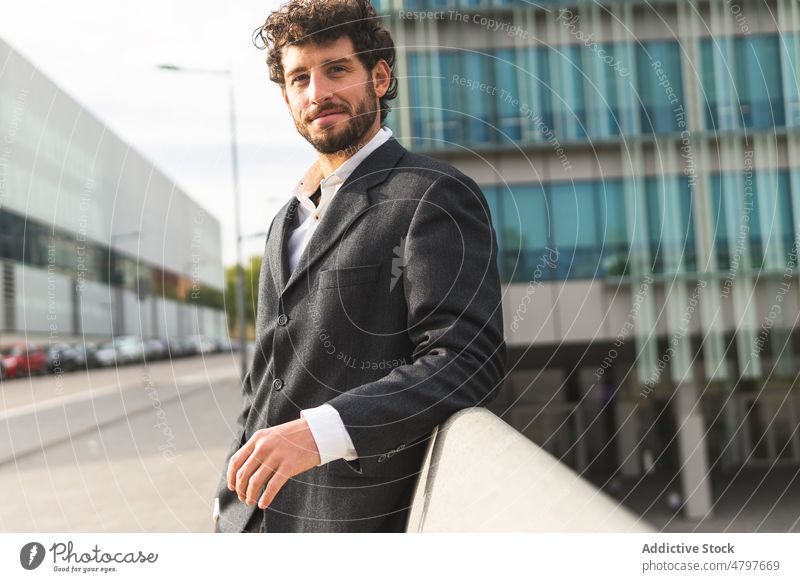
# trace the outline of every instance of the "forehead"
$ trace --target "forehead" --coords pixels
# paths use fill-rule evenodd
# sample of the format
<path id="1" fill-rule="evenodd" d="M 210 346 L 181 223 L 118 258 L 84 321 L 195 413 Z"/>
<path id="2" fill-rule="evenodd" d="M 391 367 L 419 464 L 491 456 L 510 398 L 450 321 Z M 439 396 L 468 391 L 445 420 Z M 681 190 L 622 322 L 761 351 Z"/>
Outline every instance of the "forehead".
<path id="1" fill-rule="evenodd" d="M 333 41 L 322 44 L 308 42 L 303 45 L 289 45 L 283 48 L 282 60 L 284 75 L 288 77 L 292 73 L 302 70 L 308 70 L 324 64 L 329 61 L 344 59 L 359 62 L 351 39 L 347 36 L 343 36 Z"/>

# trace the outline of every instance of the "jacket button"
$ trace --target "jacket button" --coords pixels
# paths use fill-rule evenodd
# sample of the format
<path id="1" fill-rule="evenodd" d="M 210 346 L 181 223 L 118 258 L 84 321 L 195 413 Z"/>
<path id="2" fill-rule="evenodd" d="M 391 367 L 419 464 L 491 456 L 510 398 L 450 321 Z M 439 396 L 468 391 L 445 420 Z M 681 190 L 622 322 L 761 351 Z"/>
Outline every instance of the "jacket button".
<path id="1" fill-rule="evenodd" d="M 272 387 L 274 390 L 279 391 L 283 388 L 284 384 L 282 380 L 279 378 L 277 378 L 273 380 Z"/>
<path id="2" fill-rule="evenodd" d="M 278 324 L 281 326 L 286 326 L 288 322 L 288 317 L 284 314 L 280 314 L 278 318 Z"/>

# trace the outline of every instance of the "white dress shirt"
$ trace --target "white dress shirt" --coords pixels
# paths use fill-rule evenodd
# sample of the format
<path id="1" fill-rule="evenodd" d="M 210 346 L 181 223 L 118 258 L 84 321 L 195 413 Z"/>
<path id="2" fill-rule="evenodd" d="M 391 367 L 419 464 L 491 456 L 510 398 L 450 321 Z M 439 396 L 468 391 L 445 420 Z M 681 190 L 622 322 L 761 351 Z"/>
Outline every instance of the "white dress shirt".
<path id="1" fill-rule="evenodd" d="M 323 177 L 319 162 L 315 161 L 292 191 L 299 201 L 297 219 L 299 224 L 290 234 L 288 240 L 288 248 L 290 273 L 294 271 L 309 241 L 338 190 L 360 163 L 371 153 L 391 137 L 393 132 L 387 127 L 383 127 L 367 143 L 326 178 Z M 346 460 L 355 460 L 359 457 L 337 410 L 326 403 L 318 407 L 302 410 L 301 417 L 305 418 L 312 433 L 320 455 L 320 465 L 342 458 Z M 310 198 L 316 191 L 319 186 L 321 193 L 317 207 Z"/>

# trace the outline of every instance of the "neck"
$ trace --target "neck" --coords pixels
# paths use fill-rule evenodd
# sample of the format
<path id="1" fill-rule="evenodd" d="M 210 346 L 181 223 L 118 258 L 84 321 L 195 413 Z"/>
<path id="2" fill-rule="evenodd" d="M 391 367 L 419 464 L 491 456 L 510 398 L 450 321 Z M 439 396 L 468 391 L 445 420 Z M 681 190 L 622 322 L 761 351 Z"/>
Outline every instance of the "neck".
<path id="1" fill-rule="evenodd" d="M 319 162 L 323 177 L 327 178 L 329 176 L 363 147 L 380 131 L 381 127 L 379 121 L 370 131 L 366 132 L 364 136 L 358 143 L 352 144 L 341 150 L 331 154 L 319 154 Z"/>

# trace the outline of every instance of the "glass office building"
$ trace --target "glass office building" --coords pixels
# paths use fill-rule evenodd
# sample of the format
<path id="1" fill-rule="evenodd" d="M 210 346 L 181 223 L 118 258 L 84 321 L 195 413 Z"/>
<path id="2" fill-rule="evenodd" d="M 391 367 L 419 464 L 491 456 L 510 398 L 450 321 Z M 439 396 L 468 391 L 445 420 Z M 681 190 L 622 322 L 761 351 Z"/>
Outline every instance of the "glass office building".
<path id="1" fill-rule="evenodd" d="M 187 196 L 180 188 L 36 69 L 31 63 L 0 39 L 0 275 L 0 330 L 3 342 L 20 341 L 39 343 L 86 340 L 103 341 L 114 335 L 171 338 L 196 335 L 222 340 L 228 334 L 222 299 L 223 279 L 219 223 L 210 213 Z"/>
<path id="2" fill-rule="evenodd" d="M 718 470 L 772 463 L 800 464 L 797 315 L 799 311 L 796 244 L 800 220 L 800 4 L 791 0 L 715 1 L 587 1 L 385 0 L 376 3 L 398 46 L 399 97 L 387 122 L 407 148 L 447 160 L 477 180 L 489 201 L 499 241 L 510 371 L 503 397 L 492 406 L 503 418 L 577 469 L 602 480 L 612 473 L 635 477 L 651 467 L 680 473 L 688 515 L 702 516 L 712 504 L 708 476 Z"/>

